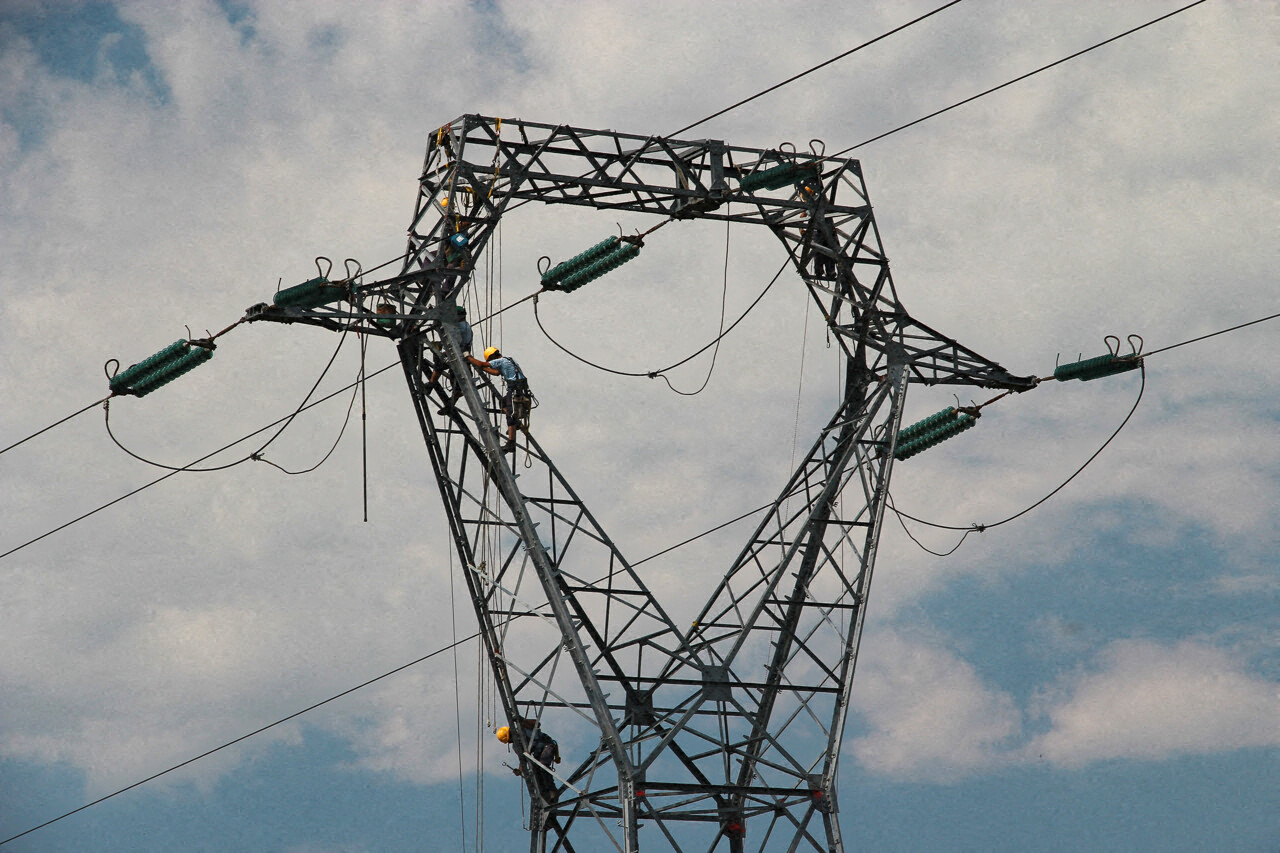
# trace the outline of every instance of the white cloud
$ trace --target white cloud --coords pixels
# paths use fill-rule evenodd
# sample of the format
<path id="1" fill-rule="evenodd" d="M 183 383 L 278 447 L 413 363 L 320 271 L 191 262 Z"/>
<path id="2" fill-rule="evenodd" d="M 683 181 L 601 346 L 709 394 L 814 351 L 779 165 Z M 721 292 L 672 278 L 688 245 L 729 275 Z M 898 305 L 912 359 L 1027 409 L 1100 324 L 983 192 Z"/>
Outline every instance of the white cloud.
<path id="1" fill-rule="evenodd" d="M 1116 642 L 1101 655 L 1097 667 L 1079 674 L 1044 699 L 1042 713 L 1049 721 L 1049 731 L 1033 739 L 1025 749 L 1029 759 L 1042 758 L 1058 766 L 1073 767 L 1108 759 L 1158 760 L 1178 755 L 1220 752 L 1249 747 L 1280 746 L 1280 684 L 1251 675 L 1241 663 L 1226 652 L 1192 639 L 1166 646 L 1145 639 Z"/>
<path id="2" fill-rule="evenodd" d="M 237 29 L 213 3 L 125 4 L 121 16 L 140 27 L 170 99 L 161 103 L 142 86 L 60 79 L 19 41 L 0 49 L 0 107 L 25 98 L 43 110 L 44 137 L 24 151 L 15 127 L 0 123 L 0 387 L 4 436 L 29 433 L 105 393 L 99 364 L 110 356 L 136 360 L 193 327 L 219 329 L 276 287 L 309 277 L 312 254 L 380 261 L 400 253 L 426 132 L 463 111 L 664 133 L 911 17 L 897 3 L 865 8 L 759 3 L 729 18 L 718 5 L 507 4 L 478 16 L 474 4 L 377 4 L 350 15 L 344 5 L 258 3 Z M 371 524 L 361 524 L 354 433 L 328 466 L 302 481 L 259 465 L 171 481 L 0 563 L 7 601 L 0 605 L 0 751 L 87 768 L 95 791 L 139 777 L 448 642 L 440 513 L 414 419 L 394 373 L 370 386 Z M 1266 312 L 1277 267 L 1275 136 L 1274 18 L 1206 5 L 1195 23 L 1161 29 L 1168 48 L 1117 47 L 859 152 L 906 307 L 1017 371 L 1047 372 L 1054 354 L 1097 346 L 1103 333 L 1140 328 L 1154 347 Z M 534 424 L 581 494 L 630 555 L 638 558 L 771 499 L 790 461 L 804 309 L 793 284 L 780 287 L 725 345 L 707 393 L 686 401 L 648 380 L 609 380 L 556 354 L 526 317 L 507 316 L 505 330 L 543 401 Z M 1264 328 L 1153 362 L 1148 405 L 1098 466 L 1025 525 L 971 538 L 961 564 L 922 559 L 891 531 L 870 606 L 887 613 L 960 574 L 1069 560 L 1078 508 L 1100 498 L 1151 500 L 1169 524 L 1204 523 L 1239 550 L 1265 550 L 1278 495 L 1273 412 L 1257 399 L 1279 382 Z M 695 131 L 752 146 L 823 136 L 832 150 L 1059 55 L 1056 20 L 1083 43 L 1123 27 L 1065 5 L 1032 14 L 1019 7 L 964 7 Z M 994 406 L 979 429 L 895 472 L 902 509 L 962 524 L 1016 511 L 1071 473 L 1128 409 L 1132 382 L 1050 388 Z M 896 777 L 951 778 L 1000 764 L 1021 728 L 1016 707 L 961 658 L 936 646 L 893 635 L 867 648 L 854 697 L 872 729 L 850 745 L 863 765 Z M 143 453 L 181 464 L 290 410 L 335 343 L 316 329 L 237 328 L 206 367 L 156 396 L 112 406 L 121 437 Z M 707 341 L 717 321 L 723 231 L 673 224 L 629 267 L 572 299 L 543 305 L 547 324 L 608 363 L 645 369 Z M 124 459 L 104 440 L 96 412 L 0 460 L 4 550 L 160 474 Z M 457 773 L 454 732 L 414 715 L 452 716 L 432 690 L 453 675 L 439 660 L 429 674 L 323 719 L 360 749 L 359 763 L 421 781 Z M 613 229 L 612 219 L 588 212 L 523 210 L 505 226 L 506 296 L 526 294 L 540 253 L 576 251 Z M 645 568 L 677 613 L 697 606 L 751 523 Z M 735 231 L 730 271 L 730 318 L 757 293 L 782 258 L 768 240 Z M 336 403 L 297 423 L 267 454 L 284 465 L 316 460 L 337 433 Z M 834 368 L 811 319 L 805 389 L 824 395 L 799 412 L 802 451 L 835 390 Z M 1088 726 L 1074 715 L 1123 661 L 1119 656 L 1050 715 L 1061 744 Z M 920 389 L 910 401 L 925 413 L 951 403 L 949 393 Z M 1222 695 L 1244 701 L 1258 685 L 1234 669 Z M 706 363 L 700 359 L 673 382 L 696 387 Z M 1264 589 L 1270 566 L 1232 572 Z M 334 374 L 355 375 L 349 352 Z"/>
<path id="3" fill-rule="evenodd" d="M 870 637 L 860 660 L 852 707 L 871 729 L 846 745 L 863 768 L 896 779 L 945 781 L 988 770 L 1000 763 L 1006 746 L 1021 734 L 1021 716 L 1010 696 L 982 682 L 972 665 L 938 644 L 887 631 Z"/>

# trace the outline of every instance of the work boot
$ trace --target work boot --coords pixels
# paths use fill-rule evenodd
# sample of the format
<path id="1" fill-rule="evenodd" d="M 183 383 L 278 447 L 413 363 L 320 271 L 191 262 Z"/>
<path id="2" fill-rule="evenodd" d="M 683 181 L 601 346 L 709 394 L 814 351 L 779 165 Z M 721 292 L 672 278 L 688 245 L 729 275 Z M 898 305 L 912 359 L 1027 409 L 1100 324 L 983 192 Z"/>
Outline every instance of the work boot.
<path id="1" fill-rule="evenodd" d="M 500 451 L 502 453 L 514 453 L 516 450 L 516 442 L 510 439 L 501 446 Z"/>

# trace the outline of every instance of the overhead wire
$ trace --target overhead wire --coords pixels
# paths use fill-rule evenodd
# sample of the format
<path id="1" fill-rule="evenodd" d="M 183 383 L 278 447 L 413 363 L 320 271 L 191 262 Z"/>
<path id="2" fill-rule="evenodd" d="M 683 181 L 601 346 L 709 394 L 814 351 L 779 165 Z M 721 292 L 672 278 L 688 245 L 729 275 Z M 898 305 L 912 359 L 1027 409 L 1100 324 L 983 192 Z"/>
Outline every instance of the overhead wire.
<path id="1" fill-rule="evenodd" d="M 188 466 L 180 467 L 168 465 L 144 458 L 125 447 L 117 438 L 111 428 L 109 414 L 109 400 L 104 404 L 106 429 L 110 438 L 117 447 L 133 458 L 151 466 L 175 472 L 203 473 L 223 471 L 248 461 L 263 461 L 288 474 L 303 474 L 314 470 L 326 461 L 337 446 L 337 441 L 317 466 L 298 472 L 290 471 L 260 456 L 292 423 L 297 414 L 302 411 L 328 373 L 342 348 L 348 330 L 344 330 L 334 351 L 325 367 L 299 406 L 274 435 L 255 451 L 234 462 L 218 466 L 199 468 Z M 347 424 L 355 398 L 354 392 L 351 403 L 348 408 L 347 417 L 338 436 L 339 442 Z M 362 380 L 358 377 L 355 383 L 345 387 L 358 389 Z"/>
<path id="2" fill-rule="evenodd" d="M 1076 52 L 998 85 L 907 123 L 848 147 L 830 156 L 838 157 L 851 151 L 921 123 L 942 114 L 1017 83 L 1028 78 L 1090 52 L 1188 10 L 1207 1 L 1195 0 L 1193 2 Z"/>
<path id="3" fill-rule="evenodd" d="M 960 2 L 960 0 L 951 0 L 937 8 L 888 31 L 834 57 L 795 75 L 779 83 L 767 88 L 680 129 L 668 135 L 672 137 L 692 129 L 791 83 L 901 31 L 934 15 Z M 507 213 L 535 200 L 531 197 L 522 200 L 506 208 Z M 591 171 L 578 175 L 578 178 L 586 177 Z"/>
<path id="4" fill-rule="evenodd" d="M 294 719 L 300 716 L 421 663 L 479 637 L 479 631 L 462 639 L 435 650 L 418 658 L 284 717 L 131 784 L 10 837 L 0 840 L 2 846 L 145 784 Z"/>
<path id="5" fill-rule="evenodd" d="M 1 560 L 25 548 L 59 532 L 83 520 L 178 474 L 186 470 L 186 467 L 170 471 L 154 480 L 116 498 L 57 527 L 0 554 Z M 302 412 L 329 400 L 353 387 L 354 383 L 338 389 L 325 396 L 299 408 L 292 413 L 273 422 L 193 461 L 191 465 L 196 465 L 295 417 Z M 370 374 L 367 378 L 372 378 L 401 364 L 397 360 Z"/>
<path id="6" fill-rule="evenodd" d="M 0 450 L 0 455 L 21 445 L 28 441 L 65 423 L 97 406 L 108 402 L 115 394 L 109 394 L 108 396 L 87 405 L 73 413 L 19 440 Z"/>
<path id="7" fill-rule="evenodd" d="M 790 263 L 789 257 L 766 286 L 747 308 L 729 327 L 721 330 L 717 337 L 690 355 L 668 366 L 652 371 L 624 371 L 598 364 L 572 351 L 560 343 L 546 330 L 541 321 L 536 300 L 534 306 L 535 319 L 539 328 L 547 339 L 559 349 L 577 360 L 601 371 L 621 376 L 655 378 L 668 371 L 685 364 L 718 344 L 720 340 L 732 332 L 759 303 L 770 290 Z"/>
<path id="8" fill-rule="evenodd" d="M 944 554 L 929 551 L 938 556 L 948 556 L 956 550 L 970 532 L 984 532 L 989 529 L 1003 525 L 1023 516 L 1045 503 L 1069 484 L 1093 462 L 1119 434 L 1129 422 L 1142 400 L 1146 383 L 1145 364 L 1140 369 L 1142 379 L 1138 395 L 1131 409 L 1117 428 L 1091 456 L 1064 481 L 1050 492 L 1029 506 L 1010 516 L 995 522 L 958 526 L 935 523 L 921 519 L 899 510 L 889 501 L 889 508 L 898 516 L 900 521 L 905 518 L 917 523 L 937 529 L 957 531 L 965 531 L 965 535 L 956 546 Z"/>
<path id="9" fill-rule="evenodd" d="M 685 132 L 733 110 L 840 60 L 928 18 L 960 2 L 960 0 L 952 0 L 939 7 L 823 62 L 752 95 L 667 135 L 672 137 Z"/>
<path id="10" fill-rule="evenodd" d="M 888 506 L 894 512 L 907 535 L 922 549 L 936 556 L 943 557 L 949 556 L 957 550 L 971 532 L 980 532 L 1010 522 L 1033 510 L 1057 494 L 1097 458 L 1126 425 L 1136 410 L 1145 392 L 1145 360 L 1158 354 L 1275 319 L 1280 318 L 1280 312 L 1192 338 L 1140 354 L 1144 362 L 1141 368 L 1142 380 L 1138 397 L 1130 411 L 1120 425 L 1095 453 L 1063 483 L 1038 501 L 1019 512 L 1000 521 L 983 524 L 973 524 L 967 527 L 940 524 L 921 519 L 898 510 L 889 495 Z M 940 553 L 926 547 L 918 540 L 906 526 L 903 518 L 932 528 L 966 532 L 950 551 Z M 986 406 L 1006 396 L 1006 392 L 981 405 Z"/>

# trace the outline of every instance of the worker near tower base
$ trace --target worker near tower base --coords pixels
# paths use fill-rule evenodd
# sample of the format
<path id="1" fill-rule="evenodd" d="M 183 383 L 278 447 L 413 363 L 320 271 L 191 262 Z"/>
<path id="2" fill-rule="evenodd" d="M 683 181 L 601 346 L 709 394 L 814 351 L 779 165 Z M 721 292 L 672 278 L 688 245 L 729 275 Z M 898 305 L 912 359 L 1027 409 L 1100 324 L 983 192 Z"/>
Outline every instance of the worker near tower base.
<path id="1" fill-rule="evenodd" d="M 501 376 L 505 384 L 505 390 L 501 402 L 507 425 L 507 442 L 501 446 L 501 453 L 514 452 L 516 448 L 515 437 L 517 428 L 523 425 L 524 419 L 527 418 L 531 400 L 527 379 L 514 359 L 502 355 L 497 347 L 489 347 L 484 351 L 485 359 L 482 361 L 469 355 L 464 356 L 467 361 L 490 375 Z"/>
<path id="2" fill-rule="evenodd" d="M 521 732 L 528 749 L 528 756 L 535 762 L 532 766 L 541 789 L 546 795 L 551 796 L 555 790 L 555 782 L 550 770 L 560 759 L 558 745 L 554 739 L 542 731 L 537 720 L 521 717 L 519 721 Z M 495 733 L 497 739 L 505 744 L 510 744 L 512 738 L 510 728 L 503 725 Z M 517 769 L 513 771 L 519 776 L 521 770 Z"/>

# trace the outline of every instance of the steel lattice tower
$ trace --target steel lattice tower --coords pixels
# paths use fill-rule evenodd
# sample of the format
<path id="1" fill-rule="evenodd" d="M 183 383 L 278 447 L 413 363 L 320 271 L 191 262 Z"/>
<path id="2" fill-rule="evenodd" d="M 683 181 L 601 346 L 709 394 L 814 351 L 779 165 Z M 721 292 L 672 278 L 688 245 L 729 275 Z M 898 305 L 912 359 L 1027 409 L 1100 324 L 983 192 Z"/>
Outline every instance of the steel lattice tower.
<path id="1" fill-rule="evenodd" d="M 468 115 L 438 129 L 429 142 L 403 270 L 395 278 L 348 286 L 346 303 L 311 308 L 255 306 L 251 318 L 357 330 L 396 341 L 497 687 L 533 802 L 531 851 L 843 851 L 836 797 L 839 753 L 907 385 L 966 385 L 1020 391 L 1035 385 L 913 319 L 898 300 L 857 160 L 731 146 L 717 140 L 680 140 Z M 479 255 L 506 209 L 528 201 L 647 213 L 661 218 L 726 220 L 765 227 L 778 236 L 825 319 L 847 369 L 842 400 L 691 626 L 677 627 L 537 441 L 528 439 L 533 466 L 517 477 L 498 447 L 502 437 L 496 387 L 462 360 L 451 293 L 470 273 L 470 262 L 449 263 L 445 243 L 464 217 L 472 258 Z M 534 769 L 516 719 L 521 716 L 545 719 L 565 754 L 552 786 Z M 449 396 L 446 380 L 464 392 L 458 406 L 436 413 Z"/>

